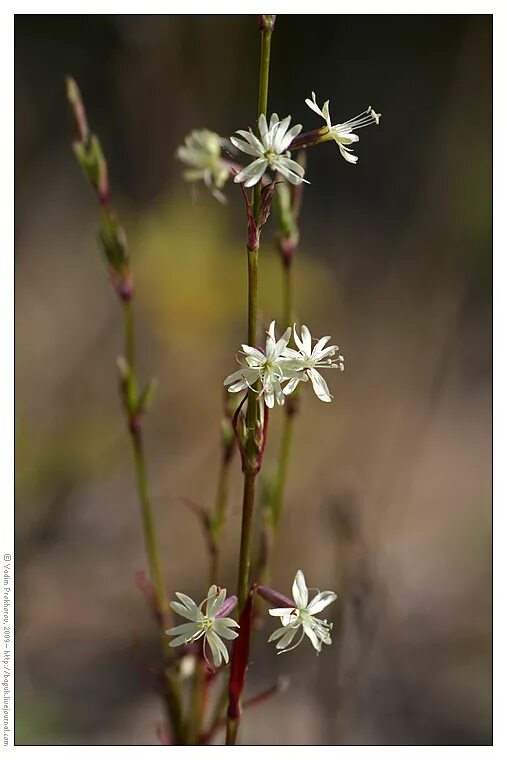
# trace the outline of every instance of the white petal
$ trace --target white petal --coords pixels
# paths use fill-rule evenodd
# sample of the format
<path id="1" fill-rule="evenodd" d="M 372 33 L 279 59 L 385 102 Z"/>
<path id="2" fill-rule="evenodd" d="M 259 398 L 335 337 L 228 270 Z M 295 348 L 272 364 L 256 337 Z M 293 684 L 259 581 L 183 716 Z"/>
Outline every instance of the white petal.
<path id="1" fill-rule="evenodd" d="M 285 399 L 284 393 L 281 386 L 279 380 L 274 380 L 273 383 L 276 400 L 279 405 L 282 406 L 284 405 Z"/>
<path id="2" fill-rule="evenodd" d="M 296 325 L 294 324 L 293 330 L 293 334 L 294 340 L 297 346 L 301 352 L 305 353 L 304 344 L 297 332 Z"/>
<path id="3" fill-rule="evenodd" d="M 312 354 L 312 358 L 316 359 L 319 353 L 330 339 L 331 336 L 325 336 L 320 339 L 317 342 L 313 349 Z"/>
<path id="4" fill-rule="evenodd" d="M 169 647 L 176 647 L 185 644 L 189 643 L 190 639 L 192 639 L 192 641 L 196 641 L 204 635 L 204 628 L 191 637 L 188 635 L 183 634 L 174 639 L 169 642 Z"/>
<path id="5" fill-rule="evenodd" d="M 171 608 L 180 615 L 192 621 L 196 622 L 202 619 L 202 614 L 199 609 L 195 605 L 195 609 L 190 609 L 184 605 L 177 602 L 171 602 L 170 605 Z"/>
<path id="6" fill-rule="evenodd" d="M 283 156 L 279 156 L 271 160 L 271 166 L 275 169 L 291 183 L 297 185 L 303 182 L 309 184 L 307 180 L 303 178 L 304 170 L 300 165 L 288 158 Z M 294 167 L 298 167 L 296 171 Z"/>
<path id="7" fill-rule="evenodd" d="M 261 114 L 259 118 L 258 123 L 259 134 L 261 138 L 262 140 L 264 136 L 267 133 L 268 129 L 266 118 L 264 114 Z"/>
<path id="8" fill-rule="evenodd" d="M 310 640 L 315 649 L 320 652 L 322 647 L 321 643 L 319 639 L 314 631 L 308 623 L 303 623 L 303 630 Z"/>
<path id="9" fill-rule="evenodd" d="M 346 146 L 359 141 L 359 136 L 349 131 L 340 131 L 338 127 L 332 127 L 332 134 L 333 138 L 337 144 L 341 144 Z"/>
<path id="10" fill-rule="evenodd" d="M 245 354 L 252 357 L 257 361 L 263 364 L 265 361 L 266 357 L 259 349 L 250 346 L 246 344 L 242 344 L 242 349 Z"/>
<path id="11" fill-rule="evenodd" d="M 223 382 L 224 385 L 229 385 L 236 382 L 244 377 L 244 370 L 243 368 L 239 370 L 238 370 L 226 377 L 224 381 Z"/>
<path id="12" fill-rule="evenodd" d="M 292 607 L 283 607 L 281 608 L 275 608 L 269 609 L 269 614 L 273 616 L 284 617 L 286 617 L 289 613 L 295 609 Z"/>
<path id="13" fill-rule="evenodd" d="M 248 383 L 244 377 L 241 381 L 234 383 L 228 387 L 228 391 L 231 393 L 237 393 L 248 388 Z"/>
<path id="14" fill-rule="evenodd" d="M 226 663 L 228 663 L 229 659 L 228 651 L 225 645 L 214 631 L 211 630 L 206 633 L 206 640 L 211 649 L 214 663 L 216 667 L 220 667 L 223 658 Z"/>
<path id="15" fill-rule="evenodd" d="M 301 332 L 302 341 L 304 348 L 305 353 L 309 356 L 311 356 L 312 350 L 312 343 L 311 334 L 309 330 L 306 325 L 302 325 Z"/>
<path id="16" fill-rule="evenodd" d="M 329 107 L 329 100 L 326 100 L 322 108 L 322 115 L 325 120 L 327 125 L 330 129 L 331 123 Z"/>
<path id="17" fill-rule="evenodd" d="M 295 577 L 292 588 L 293 598 L 298 608 L 302 609 L 306 608 L 308 601 L 308 590 L 302 570 L 298 570 Z"/>
<path id="18" fill-rule="evenodd" d="M 313 101 L 308 98 L 304 100 L 308 107 L 320 116 L 324 117 L 322 111 L 318 106 L 316 103 L 315 98 L 315 93 L 312 92 L 313 100 Z"/>
<path id="19" fill-rule="evenodd" d="M 301 132 L 302 128 L 302 124 L 297 124 L 292 127 L 285 135 L 281 144 L 280 148 L 280 152 L 283 152 L 288 149 L 294 138 Z"/>
<path id="20" fill-rule="evenodd" d="M 294 377 L 284 386 L 283 391 L 284 394 L 287 395 L 291 394 L 296 388 L 299 382 L 300 382 L 300 378 L 296 377 Z"/>
<path id="21" fill-rule="evenodd" d="M 321 611 L 330 604 L 336 600 L 337 596 L 334 592 L 329 591 L 325 591 L 316 595 L 310 603 L 307 608 L 307 612 L 314 615 Z"/>
<path id="22" fill-rule="evenodd" d="M 211 651 L 213 662 L 216 667 L 220 667 L 222 661 L 222 657 L 220 649 L 218 643 L 220 640 L 218 636 L 211 631 L 208 631 L 205 636 L 204 648 L 208 645 Z"/>
<path id="23" fill-rule="evenodd" d="M 358 160 L 358 157 L 352 154 L 351 152 L 347 151 L 346 147 L 340 144 L 339 145 L 339 149 L 342 156 L 347 162 L 354 164 L 356 164 Z"/>
<path id="24" fill-rule="evenodd" d="M 199 628 L 196 623 L 185 623 L 187 624 L 182 624 L 174 627 L 166 631 L 167 635 L 175 636 L 183 634 L 189 634 L 191 635 L 199 630 Z"/>
<path id="25" fill-rule="evenodd" d="M 273 145 L 273 150 L 278 153 L 282 153 L 282 145 L 290 123 L 291 117 L 287 116 L 286 118 L 279 122 L 274 136 Z"/>
<path id="26" fill-rule="evenodd" d="M 284 358 L 293 359 L 297 360 L 301 358 L 299 353 L 295 350 L 291 348 L 287 347 L 284 351 L 282 357 L 280 358 Z"/>
<path id="27" fill-rule="evenodd" d="M 268 643 L 274 641 L 278 639 L 286 633 L 286 628 L 282 627 L 277 629 L 269 636 Z"/>
<path id="28" fill-rule="evenodd" d="M 264 385 L 264 396 L 265 402 L 268 408 L 272 409 L 274 406 L 274 389 L 273 384 L 270 378 L 265 378 Z"/>
<path id="29" fill-rule="evenodd" d="M 264 153 L 264 147 L 262 143 L 256 135 L 250 130 L 237 130 L 237 134 L 240 134 L 251 147 L 257 149 L 261 155 Z"/>
<path id="30" fill-rule="evenodd" d="M 320 373 L 316 369 L 312 368 L 307 370 L 309 376 L 313 386 L 315 393 L 320 400 L 326 402 L 332 402 L 332 396 L 331 396 L 326 382 Z"/>
<path id="31" fill-rule="evenodd" d="M 284 333 L 281 337 L 277 342 L 275 348 L 275 358 L 279 358 L 285 350 L 290 339 L 291 333 L 291 327 L 288 327 Z"/>
<path id="32" fill-rule="evenodd" d="M 266 340 L 266 356 L 270 361 L 274 360 L 275 356 L 275 352 L 276 344 L 275 339 L 268 333 Z"/>
<path id="33" fill-rule="evenodd" d="M 272 128 L 280 122 L 279 118 L 277 113 L 273 113 L 271 116 L 269 124 L 269 130 L 274 129 Z"/>
<path id="34" fill-rule="evenodd" d="M 231 630 L 228 626 L 223 624 L 223 620 L 217 618 L 214 623 L 213 629 L 220 637 L 231 640 L 235 638 L 239 635 L 237 631 Z"/>
<path id="35" fill-rule="evenodd" d="M 276 649 L 283 649 L 290 645 L 297 631 L 299 626 L 298 627 L 290 628 L 286 629 L 284 636 L 282 636 L 276 646 Z"/>
<path id="36" fill-rule="evenodd" d="M 175 592 L 177 593 L 175 594 L 178 598 L 184 605 L 186 607 L 191 610 L 193 609 L 197 609 L 198 608 L 196 604 L 193 599 L 183 593 L 179 592 Z"/>
<path id="37" fill-rule="evenodd" d="M 318 361 L 321 361 L 326 358 L 334 356 L 339 347 L 334 345 L 335 346 L 330 346 L 325 349 L 318 352 L 317 353 L 314 347 L 313 358 Z"/>
<path id="38" fill-rule="evenodd" d="M 245 187 L 250 187 L 256 184 L 260 180 L 266 169 L 268 164 L 267 160 L 262 158 L 258 158 L 250 164 L 242 171 L 235 175 L 234 182 L 239 183 L 241 182 L 245 184 Z"/>
<path id="39" fill-rule="evenodd" d="M 224 602 L 226 597 L 226 589 L 222 588 L 219 593 L 216 585 L 212 585 L 209 590 L 207 599 L 206 608 L 206 616 L 209 618 L 213 618 L 218 610 Z"/>
<path id="40" fill-rule="evenodd" d="M 263 148 L 260 150 L 254 147 L 245 141 L 233 136 L 230 139 L 233 145 L 241 151 L 249 155 L 258 157 L 263 155 L 264 151 Z"/>

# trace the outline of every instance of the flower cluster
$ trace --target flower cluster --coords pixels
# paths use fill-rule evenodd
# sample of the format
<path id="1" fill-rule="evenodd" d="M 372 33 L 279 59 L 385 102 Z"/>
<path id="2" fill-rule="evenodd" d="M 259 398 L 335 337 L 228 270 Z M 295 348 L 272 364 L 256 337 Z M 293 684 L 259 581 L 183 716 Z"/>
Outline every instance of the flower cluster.
<path id="1" fill-rule="evenodd" d="M 214 133 L 206 129 L 194 130 L 185 140 L 185 145 L 177 149 L 177 157 L 191 168 L 183 174 L 188 181 L 203 180 L 216 198 L 225 200 L 221 190 L 234 168 L 234 182 L 250 187 L 261 181 L 268 169 L 280 175 L 291 184 L 296 185 L 306 182 L 304 168 L 290 157 L 291 143 L 306 145 L 332 140 L 336 142 L 344 159 L 353 165 L 359 160 L 348 146 L 360 140 L 355 131 L 372 124 L 378 125 L 382 115 L 369 106 L 365 111 L 342 123 L 332 124 L 328 99 L 320 108 L 317 103 L 316 96 L 312 91 L 312 97 L 305 100 L 306 104 L 316 113 L 324 119 L 326 128 L 299 136 L 303 126 L 298 124 L 289 129 L 291 116 L 280 119 L 277 113 L 272 114 L 268 122 L 265 114 L 260 114 L 257 135 L 250 130 L 237 130 L 230 140 L 234 148 L 255 159 L 245 167 L 235 167 L 220 157 L 221 148 L 227 143 Z"/>
<path id="2" fill-rule="evenodd" d="M 263 396 L 267 407 L 272 408 L 276 402 L 280 405 L 284 404 L 285 396 L 291 394 L 300 382 L 306 382 L 310 380 L 317 397 L 324 402 L 330 402 L 332 398 L 325 380 L 317 368 L 344 368 L 343 356 L 339 355 L 335 363 L 332 359 L 339 349 L 336 345 L 325 347 L 331 336 L 322 337 L 312 348 L 312 337 L 307 327 L 303 324 L 300 338 L 294 325 L 294 339 L 299 351 L 288 347 L 292 331 L 290 326 L 278 341 L 275 334 L 275 324 L 273 320 L 267 332 L 265 350 L 243 344 L 242 349 L 245 363 L 239 369 L 224 379 L 224 385 L 229 386 L 229 391 L 235 393 L 249 388 L 255 389 L 259 396 Z"/>
<path id="3" fill-rule="evenodd" d="M 260 585 L 257 589 L 258 593 L 269 602 L 283 606 L 270 609 L 268 614 L 280 618 L 282 626 L 274 631 L 269 638 L 268 642 L 277 641 L 276 648 L 280 653 L 289 651 L 299 645 L 306 634 L 317 652 L 321 652 L 322 644 L 331 644 L 331 636 L 332 624 L 315 616 L 336 599 L 336 594 L 330 591 L 318 592 L 310 602 L 308 589 L 303 572 L 298 569 L 292 587 L 293 601 L 272 589 Z M 229 662 L 229 653 L 222 639 L 234 639 L 240 634 L 230 628 L 239 628 L 237 621 L 225 616 L 235 608 L 237 601 L 235 595 L 226 599 L 226 591 L 212 584 L 206 597 L 199 606 L 189 597 L 184 594 L 176 592 L 179 602 L 171 602 L 172 609 L 192 622 L 177 626 L 168 630 L 168 634 L 176 637 L 170 643 L 171 648 L 192 643 L 204 636 L 203 653 L 207 661 L 206 644 L 211 651 L 214 665 L 218 667 Z M 296 644 L 290 646 L 298 630 L 300 634 Z M 206 609 L 202 611 L 204 604 Z"/>

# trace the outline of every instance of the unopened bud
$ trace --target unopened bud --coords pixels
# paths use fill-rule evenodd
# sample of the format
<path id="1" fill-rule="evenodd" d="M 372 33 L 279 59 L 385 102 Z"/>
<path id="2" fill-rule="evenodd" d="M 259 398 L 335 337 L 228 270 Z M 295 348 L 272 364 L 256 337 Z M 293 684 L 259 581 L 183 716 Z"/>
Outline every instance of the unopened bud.
<path id="1" fill-rule="evenodd" d="M 269 217 L 276 183 L 274 182 L 264 186 L 261 191 L 259 216 L 257 222 L 259 229 L 265 225 Z"/>
<path id="2" fill-rule="evenodd" d="M 273 14 L 269 15 L 259 15 L 259 28 L 263 31 L 273 31 L 275 23 L 276 17 L 277 16 Z"/>
<path id="3" fill-rule="evenodd" d="M 144 388 L 139 397 L 137 409 L 138 413 L 143 413 L 147 411 L 153 400 L 154 395 L 158 385 L 158 379 L 151 379 Z"/>
<path id="4" fill-rule="evenodd" d="M 277 591 L 271 588 L 263 586 L 257 586 L 256 589 L 257 593 L 268 602 L 272 604 L 276 607 L 285 607 L 294 608 L 294 602 L 284 595 Z"/>
<path id="5" fill-rule="evenodd" d="M 221 606 L 216 614 L 216 618 L 226 617 L 230 615 L 237 605 L 237 598 L 235 595 L 231 595 L 231 596 L 227 598 Z"/>
<path id="6" fill-rule="evenodd" d="M 124 273 L 128 265 L 127 242 L 125 233 L 114 214 L 109 211 L 105 210 L 102 216 L 102 223 L 99 235 L 104 254 L 113 271 L 120 275 Z"/>
<path id="7" fill-rule="evenodd" d="M 86 115 L 86 113 L 79 88 L 73 77 L 66 77 L 66 86 L 67 98 L 71 107 L 76 127 L 77 135 L 78 139 L 83 143 L 87 143 L 89 139 L 89 130 Z"/>
<path id="8" fill-rule="evenodd" d="M 120 378 L 122 382 L 126 382 L 129 378 L 131 372 L 130 367 L 125 357 L 119 355 L 116 360 L 117 367 L 119 372 Z"/>

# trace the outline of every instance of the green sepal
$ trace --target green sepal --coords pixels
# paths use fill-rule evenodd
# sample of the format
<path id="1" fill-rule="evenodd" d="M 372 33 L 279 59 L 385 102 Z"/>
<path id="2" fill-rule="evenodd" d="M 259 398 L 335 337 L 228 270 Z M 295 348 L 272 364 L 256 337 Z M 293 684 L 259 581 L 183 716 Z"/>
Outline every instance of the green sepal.
<path id="1" fill-rule="evenodd" d="M 108 210 L 104 210 L 102 217 L 102 222 L 99 234 L 100 242 L 106 259 L 114 271 L 120 275 L 124 273 L 129 263 L 127 251 L 127 244 L 126 235 L 123 228 L 118 221 L 115 215 Z"/>
<path id="2" fill-rule="evenodd" d="M 149 381 L 140 394 L 138 399 L 137 406 L 137 413 L 145 413 L 152 404 L 155 393 L 158 386 L 158 381 L 155 377 Z"/>

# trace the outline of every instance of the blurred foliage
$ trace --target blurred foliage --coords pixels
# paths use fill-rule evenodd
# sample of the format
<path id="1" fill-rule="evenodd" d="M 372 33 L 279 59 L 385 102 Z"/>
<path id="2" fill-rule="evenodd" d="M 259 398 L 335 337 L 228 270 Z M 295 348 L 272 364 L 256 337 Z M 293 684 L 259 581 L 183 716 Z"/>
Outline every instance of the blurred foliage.
<path id="1" fill-rule="evenodd" d="M 28 697 L 22 694 L 16 701 L 16 745 L 51 745 L 60 744 L 62 738 L 69 728 L 63 707 L 58 701 L 46 694 L 42 698 Z"/>
<path id="2" fill-rule="evenodd" d="M 400 744 L 488 743 L 491 735 L 491 208 L 491 16 L 376 15 L 294 16 L 278 18 L 273 43 L 270 101 L 274 110 L 310 124 L 304 99 L 314 88 L 321 99 L 330 98 L 333 117 L 346 119 L 371 104 L 384 113 L 380 128 L 361 132 L 358 166 L 348 166 L 331 144 L 309 153 L 296 268 L 296 309 L 315 334 L 330 333 L 344 351 L 347 371 L 332 381 L 335 403 L 326 406 L 305 393 L 297 425 L 286 515 L 272 578 L 284 588 L 300 565 L 323 587 L 340 589 L 335 646 L 316 660 L 308 650 L 282 659 L 259 645 L 249 688 L 261 691 L 278 673 L 291 673 L 291 690 L 244 720 L 243 742 L 284 742 L 279 727 L 290 725 L 291 743 Z M 207 126 L 225 136 L 252 123 L 255 114 L 258 43 L 256 20 L 247 16 L 24 16 L 16 17 L 16 154 L 17 666 L 21 674 L 17 695 L 17 743 L 156 743 L 157 702 L 131 665 L 128 631 L 136 627 L 148 650 L 154 638 L 132 576 L 145 563 L 128 446 L 121 414 L 115 359 L 123 350 L 121 315 L 97 249 L 97 209 L 71 154 L 72 128 L 65 103 L 64 76 L 77 78 L 111 170 L 112 198 L 127 233 L 138 297 L 137 330 L 142 381 L 156 374 L 161 382 L 145 425 L 150 477 L 169 586 L 202 596 L 203 543 L 181 496 L 209 505 L 216 486 L 222 383 L 245 332 L 245 208 L 237 187 L 225 187 L 230 203 L 222 208 L 202 190 L 195 199 L 173 154 L 191 128 Z M 280 270 L 270 221 L 263 232 L 260 266 L 261 322 L 281 317 Z M 239 519 L 239 466 L 236 460 L 224 544 L 223 582 L 234 583 Z M 278 448 L 279 421 L 273 414 L 264 470 L 268 475 Z"/>

